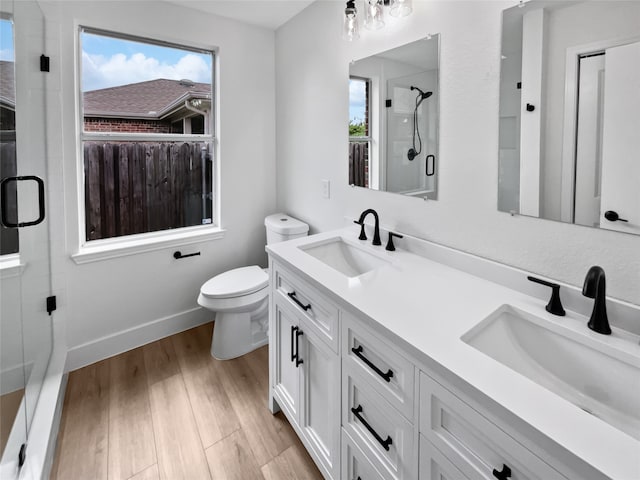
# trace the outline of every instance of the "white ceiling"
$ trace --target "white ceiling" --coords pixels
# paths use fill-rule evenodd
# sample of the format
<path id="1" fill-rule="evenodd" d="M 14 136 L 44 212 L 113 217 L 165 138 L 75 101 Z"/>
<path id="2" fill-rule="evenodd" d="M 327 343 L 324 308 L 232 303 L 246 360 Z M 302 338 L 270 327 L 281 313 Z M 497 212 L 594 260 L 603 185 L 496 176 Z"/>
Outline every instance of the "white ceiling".
<path id="1" fill-rule="evenodd" d="M 316 0 L 165 0 L 167 2 L 233 19 L 247 23 L 275 30 Z"/>

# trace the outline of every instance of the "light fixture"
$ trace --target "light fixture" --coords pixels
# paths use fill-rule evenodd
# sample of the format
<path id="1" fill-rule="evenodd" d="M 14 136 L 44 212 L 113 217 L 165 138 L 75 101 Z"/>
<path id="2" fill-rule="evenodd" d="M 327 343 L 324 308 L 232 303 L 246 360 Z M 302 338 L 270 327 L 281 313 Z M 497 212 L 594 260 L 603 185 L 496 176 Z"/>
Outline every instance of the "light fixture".
<path id="1" fill-rule="evenodd" d="M 385 26 L 383 7 L 389 7 L 389 14 L 394 17 L 403 17 L 409 15 L 412 11 L 412 0 L 363 0 L 364 4 L 364 27 L 370 30 L 378 30 Z M 343 21 L 343 37 L 347 40 L 351 41 L 359 38 L 357 11 L 355 4 L 355 0 L 348 0 L 346 3 L 345 13 Z"/>
<path id="2" fill-rule="evenodd" d="M 351 41 L 359 38 L 359 34 L 357 14 L 357 10 L 355 6 L 355 0 L 350 0 L 346 2 L 345 14 L 343 24 L 343 36 L 346 40 Z"/>
<path id="3" fill-rule="evenodd" d="M 412 0 L 390 0 L 390 15 L 396 17 L 401 17 L 408 16 L 412 11 Z"/>
<path id="4" fill-rule="evenodd" d="M 383 28 L 385 24 L 383 17 L 383 7 L 382 9 L 383 0 L 364 0 L 365 8 L 365 18 L 364 25 L 366 29 L 373 30 L 377 30 Z"/>

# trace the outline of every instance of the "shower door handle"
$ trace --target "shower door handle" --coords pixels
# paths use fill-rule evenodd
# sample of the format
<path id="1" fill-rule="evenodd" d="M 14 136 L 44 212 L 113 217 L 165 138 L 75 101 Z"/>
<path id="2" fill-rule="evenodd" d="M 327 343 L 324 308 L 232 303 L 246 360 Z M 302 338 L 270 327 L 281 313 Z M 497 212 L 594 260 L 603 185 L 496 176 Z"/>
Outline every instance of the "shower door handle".
<path id="1" fill-rule="evenodd" d="M 426 156 L 425 161 L 425 170 L 426 176 L 433 176 L 435 173 L 435 156 L 432 154 Z M 431 165 L 431 168 L 428 167 Z"/>
<path id="2" fill-rule="evenodd" d="M 38 225 L 44 221 L 45 217 L 45 200 L 44 181 L 39 177 L 31 175 L 25 176 L 14 176 L 4 178 L 0 183 L 0 197 L 2 201 L 2 207 L 0 213 L 0 223 L 7 228 L 19 228 Z M 11 182 L 18 182 L 21 181 L 35 181 L 38 186 L 38 197 L 39 215 L 36 220 L 28 222 L 18 222 L 16 217 L 16 222 L 11 222 L 8 218 L 8 200 L 7 196 L 8 192 L 8 187 Z"/>

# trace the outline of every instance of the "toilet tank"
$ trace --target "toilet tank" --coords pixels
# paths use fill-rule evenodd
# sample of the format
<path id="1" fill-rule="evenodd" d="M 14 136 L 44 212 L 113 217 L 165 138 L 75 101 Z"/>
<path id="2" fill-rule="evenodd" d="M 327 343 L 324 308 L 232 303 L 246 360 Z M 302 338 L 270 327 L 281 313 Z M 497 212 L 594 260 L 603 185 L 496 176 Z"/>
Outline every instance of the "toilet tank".
<path id="1" fill-rule="evenodd" d="M 301 237 L 306 236 L 309 229 L 309 225 L 285 214 L 280 213 L 267 216 L 265 219 L 265 223 L 267 238 L 267 244 L 270 244 L 285 241 Z"/>

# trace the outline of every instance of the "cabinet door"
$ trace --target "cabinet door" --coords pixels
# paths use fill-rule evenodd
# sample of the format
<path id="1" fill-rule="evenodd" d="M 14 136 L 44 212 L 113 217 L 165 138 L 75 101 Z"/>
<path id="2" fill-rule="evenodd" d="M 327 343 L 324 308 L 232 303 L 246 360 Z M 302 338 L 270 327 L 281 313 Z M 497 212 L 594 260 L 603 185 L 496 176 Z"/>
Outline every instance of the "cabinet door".
<path id="1" fill-rule="evenodd" d="M 273 383 L 274 395 L 279 405 L 287 415 L 293 424 L 298 419 L 300 388 L 299 372 L 302 365 L 296 361 L 296 345 L 300 344 L 298 320 L 286 309 L 276 303 L 274 307 L 274 322 L 272 326 L 276 333 L 272 338 L 275 342 L 275 362 L 273 374 L 274 378 Z"/>
<path id="2" fill-rule="evenodd" d="M 339 479 L 340 445 L 340 365 L 339 358 L 317 335 L 306 329 L 300 339 L 300 358 L 303 362 L 302 366 L 300 426 L 307 441 L 307 445 L 313 450 L 312 455 L 328 478 Z M 301 328 L 304 328 L 305 323 L 301 321 Z"/>

